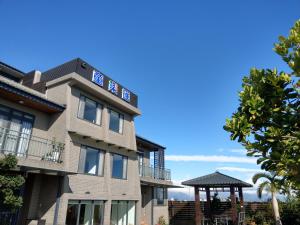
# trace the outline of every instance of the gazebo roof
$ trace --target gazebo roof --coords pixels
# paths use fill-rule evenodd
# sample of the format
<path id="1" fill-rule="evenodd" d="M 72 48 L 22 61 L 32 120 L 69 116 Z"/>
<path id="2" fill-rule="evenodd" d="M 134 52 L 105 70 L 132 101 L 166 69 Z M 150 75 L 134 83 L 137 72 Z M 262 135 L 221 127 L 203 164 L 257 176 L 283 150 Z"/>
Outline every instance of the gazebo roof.
<path id="1" fill-rule="evenodd" d="M 236 187 L 252 187 L 252 185 L 243 181 L 221 173 L 217 171 L 217 172 L 207 175 L 203 176 L 193 179 L 182 182 L 182 185 L 190 186 L 207 187 L 220 187 L 220 188 L 233 186 Z"/>

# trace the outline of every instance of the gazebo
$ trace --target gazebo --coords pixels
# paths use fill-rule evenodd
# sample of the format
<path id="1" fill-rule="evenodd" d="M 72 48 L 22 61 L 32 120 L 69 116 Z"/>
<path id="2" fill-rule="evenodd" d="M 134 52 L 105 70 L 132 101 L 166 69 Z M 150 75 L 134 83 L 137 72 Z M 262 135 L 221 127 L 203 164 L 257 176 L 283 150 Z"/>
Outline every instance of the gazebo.
<path id="1" fill-rule="evenodd" d="M 237 207 L 236 200 L 236 192 L 238 192 L 239 199 L 241 208 L 241 211 L 244 211 L 244 207 L 243 190 L 241 189 L 245 188 L 252 187 L 252 185 L 240 180 L 221 173 L 217 171 L 217 172 L 182 182 L 182 185 L 190 186 L 194 187 L 195 193 L 195 225 L 201 225 L 201 222 L 204 217 L 202 214 L 200 207 L 200 196 L 199 192 L 201 191 L 206 192 L 207 204 L 208 214 L 210 218 L 212 217 L 211 210 L 211 191 L 216 192 L 230 192 L 231 208 L 231 213 L 232 217 L 231 218 L 234 225 L 236 225 L 238 221 Z"/>

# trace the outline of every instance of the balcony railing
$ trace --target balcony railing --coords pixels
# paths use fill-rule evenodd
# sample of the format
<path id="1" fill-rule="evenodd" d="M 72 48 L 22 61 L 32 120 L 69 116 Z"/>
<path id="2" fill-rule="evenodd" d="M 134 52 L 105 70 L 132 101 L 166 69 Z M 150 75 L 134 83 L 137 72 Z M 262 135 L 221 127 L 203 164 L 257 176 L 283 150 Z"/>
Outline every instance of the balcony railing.
<path id="1" fill-rule="evenodd" d="M 17 221 L 17 215 L 16 213 L 8 212 L 1 212 L 0 210 L 0 225 L 15 225 Z"/>
<path id="2" fill-rule="evenodd" d="M 171 179 L 171 171 L 168 169 L 155 168 L 152 166 L 144 165 L 140 165 L 139 168 L 139 173 L 141 177 L 148 177 L 159 180 L 165 180 L 170 181 Z"/>
<path id="3" fill-rule="evenodd" d="M 29 158 L 34 158 L 47 161 L 58 163 L 62 163 L 62 153 L 64 149 L 64 143 L 56 142 L 55 139 L 51 140 L 46 139 L 28 134 L 15 131 L 14 130 L 0 127 L 0 153 L 5 154 L 12 154 L 18 157 Z"/>

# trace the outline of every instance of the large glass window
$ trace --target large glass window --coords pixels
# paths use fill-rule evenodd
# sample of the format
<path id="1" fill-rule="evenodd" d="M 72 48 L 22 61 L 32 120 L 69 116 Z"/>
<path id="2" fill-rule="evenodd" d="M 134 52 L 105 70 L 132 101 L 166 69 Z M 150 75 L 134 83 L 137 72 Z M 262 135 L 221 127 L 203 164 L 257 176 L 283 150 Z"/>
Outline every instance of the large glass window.
<path id="1" fill-rule="evenodd" d="M 117 154 L 112 154 L 112 177 L 114 178 L 123 179 L 127 179 L 127 167 L 128 157 Z"/>
<path id="2" fill-rule="evenodd" d="M 33 116 L 13 109 L 0 105 L 0 151 L 6 153 L 15 154 L 19 156 L 22 156 L 27 154 L 28 147 L 32 130 L 34 118 Z"/>
<path id="3" fill-rule="evenodd" d="M 79 167 L 78 169 L 80 173 L 84 173 L 89 174 L 103 176 L 104 166 L 104 151 L 90 147 L 86 146 L 82 146 L 81 149 L 79 163 Z"/>
<path id="4" fill-rule="evenodd" d="M 139 174 L 140 176 L 144 176 L 144 169 L 145 171 L 144 166 L 144 155 L 142 151 L 140 151 L 137 156 L 138 156 L 138 162 L 139 170 Z"/>
<path id="5" fill-rule="evenodd" d="M 167 189 L 158 187 L 155 190 L 155 195 L 157 196 L 155 196 L 157 203 L 157 205 L 164 205 L 164 200 L 167 199 Z"/>
<path id="6" fill-rule="evenodd" d="M 85 120 L 89 121 L 98 125 L 101 125 L 101 119 L 102 109 L 102 105 L 84 96 L 80 96 L 80 100 L 78 113 L 78 117 Z"/>
<path id="7" fill-rule="evenodd" d="M 123 133 L 123 127 L 124 119 L 124 115 L 121 114 L 112 110 L 109 110 L 110 116 L 109 129 L 116 132 L 121 133 Z"/>
<path id="8" fill-rule="evenodd" d="M 82 201 L 73 200 L 69 201 L 68 206 L 66 218 L 66 225 L 101 225 L 103 224 L 104 212 L 104 201 L 90 201 L 86 200 Z"/>
<path id="9" fill-rule="evenodd" d="M 135 225 L 135 213 L 136 211 L 135 206 L 135 202 L 133 201 L 112 201 L 111 210 L 111 225 Z"/>

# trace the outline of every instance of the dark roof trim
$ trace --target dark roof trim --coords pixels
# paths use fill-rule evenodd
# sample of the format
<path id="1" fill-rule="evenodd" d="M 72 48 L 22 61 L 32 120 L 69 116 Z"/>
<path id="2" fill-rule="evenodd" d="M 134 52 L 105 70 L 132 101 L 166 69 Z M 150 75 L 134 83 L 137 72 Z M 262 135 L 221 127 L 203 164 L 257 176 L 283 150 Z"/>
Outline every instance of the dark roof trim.
<path id="1" fill-rule="evenodd" d="M 203 187 L 228 187 L 232 186 L 239 187 L 252 187 L 252 185 L 243 181 L 232 177 L 221 173 L 217 171 L 217 172 L 203 176 L 189 180 L 182 182 L 182 185 L 192 186 Z"/>
<path id="2" fill-rule="evenodd" d="M 136 140 L 139 141 L 145 142 L 158 148 L 162 149 L 166 149 L 167 148 L 163 146 L 149 140 L 145 138 L 138 135 L 136 135 Z"/>
<path id="3" fill-rule="evenodd" d="M 18 69 L 16 69 L 16 68 L 9 65 L 0 61 L 0 65 L 4 66 L 5 67 L 18 73 L 22 76 L 26 75 L 25 74 L 24 72 Z"/>
<path id="4" fill-rule="evenodd" d="M 60 105 L 42 98 L 29 93 L 12 86 L 8 84 L 4 83 L 0 81 L 0 88 L 1 88 L 9 92 L 19 95 L 28 99 L 35 102 L 45 105 L 49 106 L 48 107 L 58 111 L 61 112 L 65 110 L 65 106 Z"/>
<path id="5" fill-rule="evenodd" d="M 168 183 L 160 183 L 145 181 L 141 181 L 141 185 L 144 186 L 162 187 L 167 188 L 184 188 L 184 187 L 176 185 L 175 186 L 172 182 Z"/>
<path id="6" fill-rule="evenodd" d="M 94 85 L 97 85 L 97 87 L 101 88 L 113 95 L 116 96 L 125 102 L 137 108 L 138 106 L 138 96 L 128 89 L 119 83 L 109 77 L 108 76 L 85 61 L 79 58 L 77 58 L 70 61 L 51 69 L 46 71 L 42 73 L 41 80 L 41 82 L 48 82 L 64 76 L 73 72 L 74 72 L 88 80 Z M 93 75 L 93 71 L 96 71 L 103 75 L 103 84 L 99 85 L 92 81 Z M 112 81 L 117 84 L 118 88 L 117 89 L 117 93 L 112 93 L 109 89 L 109 83 Z M 130 95 L 130 100 L 126 101 L 122 95 L 122 91 L 123 89 L 129 91 Z"/>

